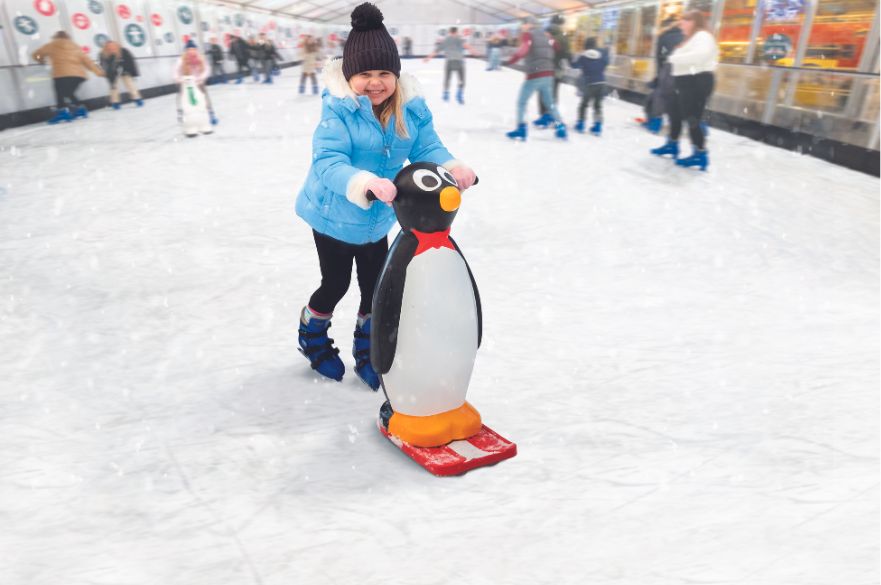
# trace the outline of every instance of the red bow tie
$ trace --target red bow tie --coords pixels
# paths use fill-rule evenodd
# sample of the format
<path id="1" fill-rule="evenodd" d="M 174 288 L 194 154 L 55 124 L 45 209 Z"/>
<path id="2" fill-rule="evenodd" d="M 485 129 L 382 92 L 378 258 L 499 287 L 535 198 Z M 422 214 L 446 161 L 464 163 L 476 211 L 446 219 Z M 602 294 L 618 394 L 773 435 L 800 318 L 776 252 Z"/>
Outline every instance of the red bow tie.
<path id="1" fill-rule="evenodd" d="M 451 228 L 447 228 L 446 230 L 442 231 L 427 233 L 413 229 L 409 230 L 417 237 L 418 245 L 414 255 L 418 255 L 430 249 L 444 247 L 456 250 L 449 237 Z"/>

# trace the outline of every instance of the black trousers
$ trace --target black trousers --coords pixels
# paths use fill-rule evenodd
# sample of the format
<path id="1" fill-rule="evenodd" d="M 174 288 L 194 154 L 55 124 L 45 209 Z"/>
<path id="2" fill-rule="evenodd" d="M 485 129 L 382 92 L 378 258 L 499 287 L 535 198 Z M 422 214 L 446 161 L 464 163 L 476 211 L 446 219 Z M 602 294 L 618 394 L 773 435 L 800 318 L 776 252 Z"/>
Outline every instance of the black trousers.
<path id="1" fill-rule="evenodd" d="M 674 76 L 675 92 L 675 97 L 669 105 L 668 112 L 670 119 L 670 140 L 675 141 L 679 139 L 682 130 L 683 122 L 688 124 L 690 138 L 694 147 L 701 150 L 705 148 L 705 136 L 700 126 L 708 100 L 712 93 L 714 86 L 714 74 L 709 72 L 704 72 L 693 75 Z"/>
<path id="2" fill-rule="evenodd" d="M 222 81 L 226 81 L 226 76 L 222 62 L 212 62 L 212 78 L 220 78 Z"/>
<path id="3" fill-rule="evenodd" d="M 451 77 L 454 70 L 457 74 L 458 78 L 458 88 L 464 88 L 465 84 L 465 65 L 464 60 L 451 60 L 447 59 L 445 63 L 444 86 L 444 91 L 448 91 Z"/>
<path id="4" fill-rule="evenodd" d="M 322 313 L 332 313 L 349 288 L 351 277 L 353 259 L 356 266 L 358 282 L 361 294 L 359 313 L 365 315 L 371 312 L 372 303 L 375 286 L 383 267 L 388 249 L 388 242 L 386 237 L 374 243 L 359 245 L 346 243 L 313 230 L 314 241 L 318 254 L 321 273 L 321 285 L 312 295 L 309 302 L 309 308 Z"/>
<path id="5" fill-rule="evenodd" d="M 558 102 L 559 86 L 561 81 L 555 74 L 553 85 L 553 95 L 554 103 L 557 104 Z M 538 101 L 540 114 L 543 115 L 550 113 L 550 110 L 542 100 L 541 92 L 537 96 Z"/>
<path id="6" fill-rule="evenodd" d="M 86 79 L 79 77 L 58 77 L 53 79 L 56 96 L 57 108 L 62 109 L 67 107 L 67 101 L 72 106 L 78 106 L 83 104 L 76 96 L 75 93 L 78 88 Z"/>
<path id="7" fill-rule="evenodd" d="M 595 83 L 583 87 L 581 102 L 578 107 L 578 121 L 584 121 L 587 107 L 592 102 L 593 104 L 594 122 L 602 122 L 602 104 L 605 94 L 606 87 L 605 83 Z"/>

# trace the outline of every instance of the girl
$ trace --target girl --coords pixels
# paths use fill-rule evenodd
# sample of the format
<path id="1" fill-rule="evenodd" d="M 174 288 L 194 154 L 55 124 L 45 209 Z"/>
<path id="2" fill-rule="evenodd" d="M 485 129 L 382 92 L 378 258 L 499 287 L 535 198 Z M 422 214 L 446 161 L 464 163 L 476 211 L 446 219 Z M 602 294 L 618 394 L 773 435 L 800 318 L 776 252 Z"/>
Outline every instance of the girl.
<path id="1" fill-rule="evenodd" d="M 328 334 L 333 310 L 348 290 L 354 260 L 361 296 L 353 346 L 357 376 L 375 391 L 380 380 L 370 364 L 370 314 L 374 289 L 388 250 L 387 235 L 396 219 L 391 206 L 397 189 L 391 180 L 407 160 L 432 162 L 446 167 L 464 191 L 474 183 L 475 175 L 471 169 L 453 158 L 441 142 L 434 129 L 431 115 L 413 77 L 400 74 L 400 60 L 395 43 L 384 26 L 382 13 L 373 4 L 363 3 L 352 12 L 352 30 L 345 45 L 343 57 L 327 64 L 323 77 L 326 88 L 323 98 L 321 121 L 314 134 L 312 164 L 296 205 L 297 214 L 311 226 L 321 271 L 321 285 L 312 295 L 300 316 L 299 349 L 310 361 L 312 368 L 326 377 L 341 381 L 345 368 Z M 367 200 L 368 190 L 379 200 Z"/>
<path id="2" fill-rule="evenodd" d="M 176 64 L 174 79 L 179 86 L 185 76 L 191 76 L 196 78 L 199 88 L 204 94 L 208 109 L 210 120 L 212 125 L 217 125 L 218 121 L 214 113 L 205 85 L 211 71 L 204 58 L 199 52 L 194 41 L 188 40 L 185 45 L 185 50 Z M 180 119 L 182 113 L 180 105 L 181 94 L 179 88 L 178 97 L 178 114 Z"/>
<path id="3" fill-rule="evenodd" d="M 701 124 L 705 108 L 714 87 L 714 71 L 717 65 L 718 47 L 712 34 L 706 30 L 705 16 L 700 11 L 694 10 L 683 15 L 679 25 L 686 39 L 666 58 L 671 65 L 675 91 L 675 98 L 669 108 L 670 126 L 668 141 L 664 146 L 651 150 L 652 154 L 660 156 L 670 154 L 676 160 L 679 153 L 678 140 L 681 133 L 683 120 L 688 124 L 690 137 L 694 150 L 692 156 L 677 160 L 676 165 L 685 167 L 698 166 L 704 171 L 708 165 L 708 159 L 705 147 L 705 132 Z"/>
<path id="4" fill-rule="evenodd" d="M 301 53 L 302 59 L 302 70 L 299 88 L 299 93 L 304 95 L 306 87 L 306 82 L 307 78 L 311 79 L 312 92 L 315 96 L 319 93 L 319 89 L 316 74 L 320 59 L 320 41 L 311 35 L 306 35 L 305 39 L 297 46 L 302 49 Z"/>
<path id="5" fill-rule="evenodd" d="M 125 84 L 131 98 L 139 108 L 143 106 L 143 101 L 133 79 L 139 75 L 138 69 L 134 58 L 130 51 L 122 47 L 116 41 L 107 41 L 100 54 L 100 63 L 106 74 L 107 79 L 110 85 L 110 99 L 112 107 L 116 110 L 120 109 L 120 101 L 118 84 L 120 80 Z"/>

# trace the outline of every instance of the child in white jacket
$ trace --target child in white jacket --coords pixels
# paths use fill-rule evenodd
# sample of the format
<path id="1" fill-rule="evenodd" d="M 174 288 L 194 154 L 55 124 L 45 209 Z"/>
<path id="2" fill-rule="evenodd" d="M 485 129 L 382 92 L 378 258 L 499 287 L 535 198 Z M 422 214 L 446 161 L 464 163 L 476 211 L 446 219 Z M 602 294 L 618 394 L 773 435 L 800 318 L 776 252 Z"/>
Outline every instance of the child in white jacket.
<path id="1" fill-rule="evenodd" d="M 675 88 L 675 99 L 670 108 L 670 129 L 667 143 L 663 146 L 652 150 L 652 154 L 661 156 L 669 154 L 675 159 L 677 165 L 685 167 L 697 166 L 706 171 L 709 162 L 705 144 L 706 136 L 701 122 L 706 106 L 714 87 L 714 72 L 717 66 L 718 48 L 713 35 L 707 31 L 704 14 L 695 10 L 684 14 L 680 23 L 680 27 L 685 35 L 685 40 L 668 56 L 668 61 L 671 65 Z M 678 140 L 682 130 L 683 121 L 688 124 L 690 138 L 694 149 L 692 156 L 679 159 Z"/>

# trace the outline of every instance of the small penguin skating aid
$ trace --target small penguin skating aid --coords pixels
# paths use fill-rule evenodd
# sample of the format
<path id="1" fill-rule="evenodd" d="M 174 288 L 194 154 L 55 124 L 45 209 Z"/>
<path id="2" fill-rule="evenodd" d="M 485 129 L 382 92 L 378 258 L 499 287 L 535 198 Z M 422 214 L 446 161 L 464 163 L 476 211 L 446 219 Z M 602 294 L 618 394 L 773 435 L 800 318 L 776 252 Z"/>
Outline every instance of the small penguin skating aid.
<path id="1" fill-rule="evenodd" d="M 460 249 L 448 235 L 462 198 L 456 181 L 446 169 L 433 163 L 414 163 L 400 171 L 394 180 L 397 190 L 394 207 L 401 230 L 391 247 L 375 290 L 372 311 L 370 357 L 387 399 L 380 412 L 378 425 L 383 435 L 425 469 L 437 475 L 456 475 L 515 456 L 516 445 L 484 426 L 479 412 L 465 399 L 482 333 L 482 317 L 479 293 L 471 271 Z"/>
<path id="2" fill-rule="evenodd" d="M 209 134 L 213 131 L 205 94 L 199 87 L 194 77 L 190 76 L 182 77 L 180 102 L 181 114 L 181 122 L 183 133 L 188 137 L 196 137 L 199 133 Z"/>

